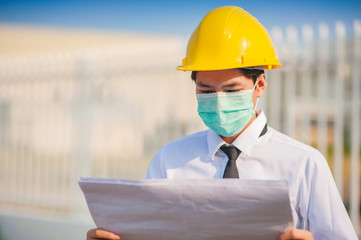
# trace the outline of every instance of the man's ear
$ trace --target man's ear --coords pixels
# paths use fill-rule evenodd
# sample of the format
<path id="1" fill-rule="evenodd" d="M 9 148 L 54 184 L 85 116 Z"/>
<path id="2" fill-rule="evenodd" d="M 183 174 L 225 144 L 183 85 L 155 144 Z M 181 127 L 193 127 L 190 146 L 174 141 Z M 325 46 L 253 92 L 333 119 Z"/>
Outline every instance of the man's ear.
<path id="1" fill-rule="evenodd" d="M 255 89 L 256 97 L 259 98 L 262 96 L 267 86 L 267 83 L 265 78 L 265 74 L 263 73 L 259 75 L 257 79 L 257 85 Z"/>

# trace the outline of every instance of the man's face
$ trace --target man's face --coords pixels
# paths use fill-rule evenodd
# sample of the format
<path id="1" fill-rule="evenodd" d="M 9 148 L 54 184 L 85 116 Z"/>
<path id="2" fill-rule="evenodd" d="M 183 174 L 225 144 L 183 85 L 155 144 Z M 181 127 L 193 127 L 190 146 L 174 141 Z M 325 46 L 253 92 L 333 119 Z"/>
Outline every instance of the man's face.
<path id="1" fill-rule="evenodd" d="M 218 92 L 233 92 L 253 89 L 254 85 L 253 80 L 244 76 L 239 69 L 229 69 L 225 70 L 203 71 L 197 71 L 196 82 L 196 94 L 204 94 Z M 262 96 L 264 91 L 266 87 L 266 82 L 263 73 L 258 78 L 257 86 L 253 93 L 253 103 L 255 106 L 256 99 Z"/>

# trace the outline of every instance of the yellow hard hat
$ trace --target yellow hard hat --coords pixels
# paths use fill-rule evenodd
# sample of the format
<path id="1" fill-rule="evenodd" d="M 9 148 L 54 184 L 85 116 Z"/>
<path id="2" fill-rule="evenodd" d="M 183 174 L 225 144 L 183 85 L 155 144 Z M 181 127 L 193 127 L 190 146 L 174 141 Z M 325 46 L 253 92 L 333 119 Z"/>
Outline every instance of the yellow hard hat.
<path id="1" fill-rule="evenodd" d="M 218 70 L 236 68 L 274 69 L 281 66 L 276 56 L 271 38 L 264 27 L 257 19 L 241 8 L 233 6 L 225 6 L 213 10 L 206 15 L 192 34 L 188 42 L 186 56 L 182 61 L 182 65 L 177 67 L 178 70 L 189 71 L 197 71 Z"/>

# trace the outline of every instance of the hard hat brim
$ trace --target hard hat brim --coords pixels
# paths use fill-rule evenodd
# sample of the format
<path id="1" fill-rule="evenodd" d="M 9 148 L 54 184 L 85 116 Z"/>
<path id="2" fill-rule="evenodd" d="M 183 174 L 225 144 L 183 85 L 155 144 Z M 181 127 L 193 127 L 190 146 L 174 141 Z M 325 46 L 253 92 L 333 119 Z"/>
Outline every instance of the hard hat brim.
<path id="1" fill-rule="evenodd" d="M 240 66 L 225 68 L 215 68 L 217 69 L 209 68 L 191 68 L 184 67 L 181 65 L 176 67 L 176 70 L 183 71 L 209 71 L 222 70 L 240 68 L 248 69 L 267 70 L 276 69 L 281 67 L 283 65 L 279 63 L 275 63 L 277 64 L 266 65 L 254 66 Z"/>

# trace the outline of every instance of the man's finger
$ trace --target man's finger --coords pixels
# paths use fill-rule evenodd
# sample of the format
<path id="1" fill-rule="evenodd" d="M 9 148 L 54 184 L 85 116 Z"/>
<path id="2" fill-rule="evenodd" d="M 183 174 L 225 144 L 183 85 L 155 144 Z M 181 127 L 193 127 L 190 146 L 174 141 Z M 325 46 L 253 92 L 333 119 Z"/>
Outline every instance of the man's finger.
<path id="1" fill-rule="evenodd" d="M 293 228 L 294 229 L 290 229 L 282 233 L 277 239 L 278 240 L 313 240 L 313 238 L 312 233 L 306 230 L 297 229 Z"/>
<path id="2" fill-rule="evenodd" d="M 121 236 L 118 235 L 108 231 L 101 229 L 92 229 L 87 232 L 87 240 L 105 239 L 112 240 L 121 240 Z"/>

